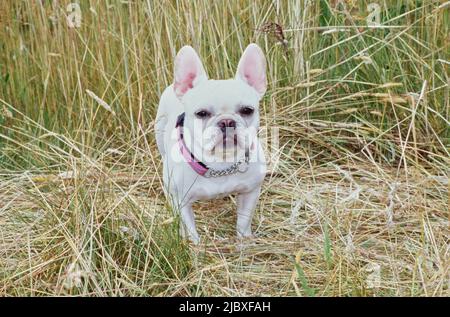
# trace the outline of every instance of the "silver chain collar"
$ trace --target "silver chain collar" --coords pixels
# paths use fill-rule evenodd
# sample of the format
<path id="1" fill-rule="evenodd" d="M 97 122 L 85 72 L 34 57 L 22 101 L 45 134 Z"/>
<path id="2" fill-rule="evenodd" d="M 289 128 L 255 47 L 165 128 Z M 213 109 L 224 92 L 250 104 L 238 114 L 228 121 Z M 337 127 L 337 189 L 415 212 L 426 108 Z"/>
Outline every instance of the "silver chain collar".
<path id="1" fill-rule="evenodd" d="M 249 166 L 249 155 L 246 155 L 245 159 L 234 163 L 230 166 L 229 167 L 222 170 L 217 170 L 210 168 L 208 170 L 203 176 L 207 178 L 214 177 L 218 177 L 225 176 L 237 173 L 237 172 L 244 173 L 248 170 Z M 243 169 L 240 167 L 243 166 Z M 245 162 L 245 165 L 241 165 L 244 164 Z"/>

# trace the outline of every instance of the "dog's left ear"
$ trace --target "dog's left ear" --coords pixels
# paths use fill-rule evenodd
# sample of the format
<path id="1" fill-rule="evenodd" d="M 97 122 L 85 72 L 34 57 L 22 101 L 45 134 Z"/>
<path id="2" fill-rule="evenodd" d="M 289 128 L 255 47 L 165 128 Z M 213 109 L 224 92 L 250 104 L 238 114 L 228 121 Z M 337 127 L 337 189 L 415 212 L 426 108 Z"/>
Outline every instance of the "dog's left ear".
<path id="1" fill-rule="evenodd" d="M 236 78 L 242 80 L 257 91 L 260 96 L 264 95 L 267 88 L 266 69 L 266 60 L 264 55 L 260 47 L 257 44 L 253 43 L 248 45 L 243 54 L 239 62 L 238 67 L 236 74 Z"/>

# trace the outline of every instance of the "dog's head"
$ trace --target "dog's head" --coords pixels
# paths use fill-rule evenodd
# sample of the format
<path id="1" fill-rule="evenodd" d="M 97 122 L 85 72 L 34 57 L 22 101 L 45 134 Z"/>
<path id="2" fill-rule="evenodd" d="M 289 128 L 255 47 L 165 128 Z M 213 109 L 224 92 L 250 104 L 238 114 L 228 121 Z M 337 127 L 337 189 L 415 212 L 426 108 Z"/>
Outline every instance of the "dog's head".
<path id="1" fill-rule="evenodd" d="M 185 115 L 184 127 L 191 135 L 195 147 L 201 150 L 202 157 L 221 156 L 225 153 L 247 150 L 252 146 L 252 142 L 259 127 L 259 101 L 267 89 L 266 70 L 266 61 L 262 50 L 255 44 L 250 44 L 244 52 L 239 62 L 235 78 L 226 80 L 209 80 L 200 59 L 194 49 L 189 46 L 184 46 L 177 54 L 174 67 L 175 77 L 173 86 L 175 93 L 180 100 L 184 107 Z"/>

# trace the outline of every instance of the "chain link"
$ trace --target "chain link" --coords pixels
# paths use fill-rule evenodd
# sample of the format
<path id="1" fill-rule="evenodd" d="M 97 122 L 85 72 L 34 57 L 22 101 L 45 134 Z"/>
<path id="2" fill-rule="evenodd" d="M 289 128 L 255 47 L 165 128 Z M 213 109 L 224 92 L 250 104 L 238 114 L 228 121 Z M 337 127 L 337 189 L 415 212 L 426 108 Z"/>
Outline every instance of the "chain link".
<path id="1" fill-rule="evenodd" d="M 247 156 L 244 161 L 241 160 L 232 164 L 231 166 L 225 169 L 221 170 L 217 170 L 210 168 L 208 170 L 205 174 L 204 176 L 208 178 L 213 177 L 218 177 L 225 176 L 233 174 L 237 172 L 239 172 L 243 173 L 247 171 L 249 162 L 248 163 L 249 159 Z M 247 165 L 247 167 L 244 171 L 239 170 L 240 165 L 244 163 L 248 164 Z"/>

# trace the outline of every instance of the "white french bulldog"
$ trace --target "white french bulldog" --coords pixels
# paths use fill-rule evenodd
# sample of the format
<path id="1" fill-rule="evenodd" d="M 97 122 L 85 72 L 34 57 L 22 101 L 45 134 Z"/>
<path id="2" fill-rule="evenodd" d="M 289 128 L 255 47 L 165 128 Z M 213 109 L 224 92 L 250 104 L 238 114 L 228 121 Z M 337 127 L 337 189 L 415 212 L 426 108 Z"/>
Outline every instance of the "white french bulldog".
<path id="1" fill-rule="evenodd" d="M 255 44 L 249 44 L 240 60 L 235 78 L 226 80 L 209 80 L 201 62 L 194 49 L 185 45 L 177 54 L 174 65 L 174 83 L 165 89 L 160 99 L 155 126 L 156 141 L 163 160 L 163 177 L 166 195 L 170 198 L 173 208 L 180 212 L 183 225 L 181 229 L 182 234 L 196 244 L 201 240 L 196 229 L 192 204 L 198 200 L 209 199 L 237 193 L 237 233 L 240 238 L 252 236 L 251 223 L 253 213 L 259 197 L 261 185 L 266 173 L 266 163 L 261 145 L 256 135 L 259 125 L 259 102 L 267 89 L 266 70 L 266 61 L 262 50 Z"/>

